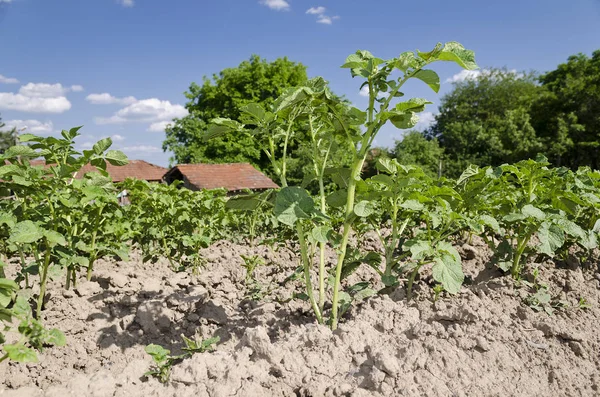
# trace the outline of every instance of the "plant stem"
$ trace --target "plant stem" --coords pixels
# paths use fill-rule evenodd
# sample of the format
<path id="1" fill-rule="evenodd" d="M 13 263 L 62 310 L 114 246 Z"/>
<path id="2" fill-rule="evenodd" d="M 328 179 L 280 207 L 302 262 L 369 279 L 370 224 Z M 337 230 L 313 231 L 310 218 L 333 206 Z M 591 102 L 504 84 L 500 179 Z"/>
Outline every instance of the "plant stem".
<path id="1" fill-rule="evenodd" d="M 528 243 L 533 233 L 529 233 L 517 246 L 517 249 L 511 270 L 511 274 L 514 279 L 518 279 L 521 273 L 520 264 L 521 258 L 525 249 L 526 249 Z"/>
<path id="2" fill-rule="evenodd" d="M 8 354 L 3 355 L 5 356 L 0 357 L 0 363 L 6 360 L 9 356 Z"/>
<path id="3" fill-rule="evenodd" d="M 38 320 L 41 318 L 41 313 L 46 291 L 48 271 L 49 267 L 50 261 L 51 248 L 48 246 L 45 253 L 44 260 L 40 275 L 40 289 L 37 303 L 36 316 Z"/>
<path id="4" fill-rule="evenodd" d="M 407 289 L 407 301 L 410 301 L 412 297 L 412 290 L 413 284 L 420 267 L 418 264 L 412 272 L 408 280 Z"/>
<path id="5" fill-rule="evenodd" d="M 355 162 L 351 172 L 350 179 L 348 183 L 347 194 L 347 198 L 345 212 L 345 219 L 343 227 L 343 234 L 336 269 L 333 294 L 331 321 L 331 329 L 334 330 L 337 328 L 338 320 L 338 312 L 339 292 L 342 269 L 346 253 L 349 236 L 352 229 L 352 218 L 354 207 L 356 186 L 356 182 L 360 175 L 366 156 L 366 147 L 362 147 L 360 152 L 361 156 Z"/>
<path id="6" fill-rule="evenodd" d="M 25 270 L 26 266 L 26 263 L 23 250 L 21 245 L 18 246 L 19 251 L 22 269 L 24 275 L 25 283 L 25 288 L 28 289 L 29 287 L 29 279 L 28 274 Z"/>
<path id="7" fill-rule="evenodd" d="M 316 317 L 319 324 L 323 324 L 323 318 L 320 310 L 314 297 L 310 273 L 310 266 L 311 262 L 308 255 L 307 245 L 306 241 L 304 237 L 304 231 L 302 226 L 299 221 L 296 225 L 297 233 L 298 234 L 301 251 L 306 287 L 307 294 Z"/>

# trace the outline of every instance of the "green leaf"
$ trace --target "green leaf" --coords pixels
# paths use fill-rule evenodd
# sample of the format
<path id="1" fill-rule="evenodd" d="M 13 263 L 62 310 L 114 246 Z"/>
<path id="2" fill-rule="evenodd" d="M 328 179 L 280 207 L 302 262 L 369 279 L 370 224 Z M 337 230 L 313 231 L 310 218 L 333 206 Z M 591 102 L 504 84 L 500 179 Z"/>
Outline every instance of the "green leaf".
<path id="1" fill-rule="evenodd" d="M 411 200 L 407 200 L 400 204 L 400 208 L 406 209 L 414 211 L 422 211 L 425 207 L 423 204 L 416 200 L 412 199 Z"/>
<path id="2" fill-rule="evenodd" d="M 66 139 L 70 141 L 72 140 L 79 135 L 78 131 L 83 127 L 81 126 L 77 127 L 74 127 L 67 131 L 68 130 L 62 130 L 61 135 Z"/>
<path id="3" fill-rule="evenodd" d="M 67 245 L 66 239 L 65 238 L 61 233 L 51 230 L 44 230 L 43 233 L 50 246 L 60 245 L 63 246 Z"/>
<path id="4" fill-rule="evenodd" d="M 469 70 L 473 70 L 479 68 L 475 61 L 475 56 L 474 52 L 470 50 L 466 50 L 460 43 L 456 42 L 447 42 L 444 46 L 440 53 L 434 58 L 441 61 L 449 61 L 454 62 L 465 69 Z"/>
<path id="5" fill-rule="evenodd" d="M 461 174 L 456 183 L 456 185 L 460 185 L 471 177 L 479 173 L 479 167 L 475 165 L 470 164 L 465 171 Z"/>
<path id="6" fill-rule="evenodd" d="M 401 102 L 396 105 L 395 108 L 396 111 L 405 111 L 420 112 L 424 110 L 427 104 L 431 104 L 433 103 L 423 98 L 412 98 L 407 101 Z"/>
<path id="7" fill-rule="evenodd" d="M 128 164 L 128 160 L 126 155 L 122 152 L 118 150 L 110 150 L 108 151 L 107 151 L 104 157 L 106 161 L 108 161 L 111 165 L 116 166 L 122 166 Z"/>
<path id="8" fill-rule="evenodd" d="M 4 350 L 8 355 L 9 358 L 14 361 L 24 363 L 31 362 L 33 363 L 38 361 L 37 355 L 33 349 L 29 348 L 22 344 L 15 344 L 11 345 L 5 345 Z"/>
<path id="9" fill-rule="evenodd" d="M 108 137 L 103 139 L 102 139 L 95 143 L 92 148 L 93 152 L 97 155 L 102 155 L 112 144 L 112 139 Z"/>
<path id="10" fill-rule="evenodd" d="M 362 217 L 367 217 L 374 213 L 375 211 L 375 204 L 369 201 L 363 200 L 357 203 L 354 207 L 354 212 L 357 216 Z"/>
<path id="11" fill-rule="evenodd" d="M 440 79 L 437 73 L 432 70 L 422 69 L 418 71 L 412 76 L 421 80 L 427 84 L 434 92 L 438 93 L 440 88 Z"/>
<path id="12" fill-rule="evenodd" d="M 398 165 L 397 161 L 395 159 L 391 159 L 384 157 L 380 157 L 377 162 L 376 167 L 379 171 L 385 172 L 392 175 L 397 173 L 397 169 Z"/>
<path id="13" fill-rule="evenodd" d="M 254 103 L 250 103 L 246 105 L 241 107 L 240 108 L 241 112 L 249 116 L 258 122 L 263 120 L 265 116 L 266 113 L 262 106 L 258 104 Z"/>
<path id="14" fill-rule="evenodd" d="M 314 240 L 318 242 L 326 243 L 329 241 L 331 234 L 333 231 L 331 227 L 329 226 L 324 225 L 322 226 L 317 226 L 312 229 L 311 234 Z"/>
<path id="15" fill-rule="evenodd" d="M 479 215 L 479 222 L 484 225 L 487 226 L 495 232 L 500 234 L 501 230 L 500 225 L 497 220 L 493 217 L 489 215 Z"/>
<path id="16" fill-rule="evenodd" d="M 22 221 L 16 224 L 11 230 L 9 241 L 13 243 L 17 243 L 24 244 L 33 243 L 41 239 L 44 235 L 44 231 L 37 225 L 29 220 L 25 220 L 27 221 Z"/>
<path id="17" fill-rule="evenodd" d="M 422 61 L 418 60 L 415 56 L 414 52 L 408 51 L 401 54 L 400 55 L 394 64 L 395 67 L 404 72 L 410 69 L 414 69 L 420 66 Z"/>
<path id="18" fill-rule="evenodd" d="M 549 256 L 553 256 L 556 251 L 564 244 L 565 240 L 564 233 L 557 225 L 544 222 L 541 227 L 537 234 L 540 242 L 537 246 L 537 251 L 541 253 L 545 254 Z"/>
<path id="19" fill-rule="evenodd" d="M 153 360 L 158 363 L 166 361 L 170 352 L 170 350 L 166 349 L 159 345 L 155 344 L 150 344 L 145 347 L 145 352 L 151 356 L 152 356 Z"/>
<path id="20" fill-rule="evenodd" d="M 376 295 L 377 293 L 374 289 L 368 288 L 366 288 L 361 290 L 354 295 L 354 300 L 359 301 L 359 302 L 369 297 Z"/>
<path id="21" fill-rule="evenodd" d="M 326 201 L 328 205 L 334 208 L 339 208 L 343 207 L 346 203 L 347 197 L 347 190 L 345 189 L 340 189 L 342 190 L 337 190 L 332 193 L 328 196 L 327 195 Z"/>
<path id="22" fill-rule="evenodd" d="M 50 330 L 49 330 L 46 338 L 45 341 L 46 344 L 57 346 L 65 346 L 66 344 L 66 338 L 63 332 L 55 328 L 54 328 Z"/>
<path id="23" fill-rule="evenodd" d="M 13 146 L 6 150 L 4 154 L 5 158 L 17 157 L 19 156 L 29 158 L 33 158 L 38 157 L 39 154 L 33 149 L 29 146 L 23 145 L 16 145 L 18 146 Z"/>
<path id="24" fill-rule="evenodd" d="M 309 219 L 314 212 L 315 214 L 314 202 L 306 190 L 299 187 L 285 187 L 278 192 L 276 197 L 274 213 L 279 221 L 287 225 L 292 226 L 300 219 Z"/>
<path id="25" fill-rule="evenodd" d="M 434 259 L 434 264 L 432 268 L 432 276 L 437 282 L 441 283 L 444 289 L 451 294 L 455 294 L 459 292 L 464 279 L 460 257 L 454 248 L 448 243 L 443 243 L 449 245 L 442 248 L 446 252 L 442 252 L 440 256 Z M 439 243 L 438 249 L 441 249 L 442 243 Z"/>
<path id="26" fill-rule="evenodd" d="M 387 112 L 389 113 L 393 113 L 389 118 L 390 122 L 398 129 L 408 129 L 413 128 L 417 124 L 419 120 L 419 116 L 415 113 L 409 112 L 405 112 L 399 113 Z"/>
<path id="27" fill-rule="evenodd" d="M 418 260 L 423 259 L 433 253 L 433 248 L 429 242 L 424 240 L 418 240 L 412 239 L 405 242 L 403 246 L 403 250 L 409 250 L 414 260 Z"/>
<path id="28" fill-rule="evenodd" d="M 20 134 L 18 137 L 20 142 L 25 142 L 34 141 L 39 142 L 42 138 L 39 137 L 35 135 L 28 133 L 24 133 L 26 134 Z"/>
<path id="29" fill-rule="evenodd" d="M 538 208 L 530 204 L 524 205 L 521 211 L 523 214 L 529 218 L 534 218 L 538 220 L 543 220 L 547 217 L 546 216 L 544 212 Z"/>

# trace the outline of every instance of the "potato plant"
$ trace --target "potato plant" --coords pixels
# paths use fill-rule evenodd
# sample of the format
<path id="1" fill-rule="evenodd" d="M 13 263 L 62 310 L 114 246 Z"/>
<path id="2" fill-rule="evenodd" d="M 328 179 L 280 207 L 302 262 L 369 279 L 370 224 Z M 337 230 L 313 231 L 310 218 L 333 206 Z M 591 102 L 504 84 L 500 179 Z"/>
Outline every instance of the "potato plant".
<path id="1" fill-rule="evenodd" d="M 407 298 L 411 299 L 413 282 L 422 266 L 432 265 L 433 279 L 440 284 L 448 293 L 457 293 L 464 280 L 460 255 L 452 245 L 450 239 L 461 232 L 466 226 L 466 218 L 457 211 L 463 199 L 448 180 L 435 181 L 424 173 L 419 167 L 401 165 L 396 160 L 382 159 L 376 164 L 381 173 L 367 180 L 368 190 L 358 195 L 359 200 L 354 209 L 356 215 L 367 220 L 377 234 L 384 248 L 384 269 L 375 268 L 382 277 L 383 284 L 389 287 L 399 285 L 398 276 L 408 273 Z M 387 226 L 392 232 L 385 236 L 380 231 L 382 224 Z"/>
<path id="2" fill-rule="evenodd" d="M 1 189 L 4 197 L 0 202 L 0 244 L 3 259 L 18 258 L 21 265 L 15 280 L 6 280 L 4 272 L 0 273 L 2 288 L 0 305 L 3 323 L 10 324 L 16 319 L 19 323 L 17 330 L 22 338 L 14 344 L 4 345 L 5 357 L 21 361 L 32 361 L 35 355 L 30 347 L 40 350 L 45 344 L 64 344 L 64 336 L 57 330 L 46 331 L 41 324 L 42 312 L 49 278 L 64 275 L 66 288 L 76 281 L 76 273 L 81 268 L 86 269 L 88 280 L 91 276 L 94 262 L 100 256 L 122 252 L 121 242 L 114 239 L 105 229 L 111 222 L 119 222 L 118 207 L 113 186 L 105 171 L 107 162 L 116 165 L 127 164 L 127 158 L 120 151 L 108 150 L 112 143 L 109 138 L 97 142 L 92 149 L 79 153 L 74 148 L 74 140 L 78 135 L 79 127 L 62 132 L 61 137 L 40 137 L 30 134 L 20 135 L 20 141 L 27 144 L 10 147 L 1 157 L 0 176 L 2 180 Z M 33 316 L 28 303 L 34 287 L 31 276 L 35 276 L 37 296 Z M 99 173 L 90 173 L 76 177 L 84 165 L 89 163 L 97 167 Z M 42 164 L 32 162 L 36 157 L 44 160 Z"/>
<path id="3" fill-rule="evenodd" d="M 356 195 L 366 184 L 361 175 L 366 158 L 379 131 L 388 122 L 401 129 L 411 128 L 418 122 L 418 115 L 430 102 L 421 98 L 397 100 L 403 96 L 401 89 L 409 79 L 419 79 L 437 92 L 440 86 L 439 76 L 426 66 L 437 61 L 451 61 L 466 69 L 477 68 L 473 53 L 454 41 L 444 45 L 439 44 L 430 52 L 405 52 L 394 58 L 386 60 L 373 56 L 369 51 L 358 51 L 348 57 L 342 67 L 350 69 L 352 76 L 362 78 L 361 88 L 366 87 L 369 93 L 369 105 L 365 111 L 349 105 L 332 95 L 323 79 L 312 79 L 304 86 L 289 89 L 277 100 L 272 109 L 264 109 L 256 103 L 241 109 L 245 113 L 244 124 L 228 119 L 215 119 L 207 132 L 207 139 L 225 133 L 249 133 L 261 142 L 283 187 L 274 199 L 274 212 L 279 221 L 295 229 L 300 247 L 306 292 L 318 322 L 325 322 L 324 311 L 326 270 L 323 256 L 319 259 L 318 274 L 318 296 L 315 296 L 311 278 L 312 258 L 309 257 L 311 240 L 319 244 L 331 244 L 339 254 L 334 269 L 332 299 L 328 323 L 334 330 L 339 322 L 341 280 L 350 236 L 354 225 L 360 217 L 361 206 L 356 204 Z M 286 168 L 290 138 L 297 133 L 298 128 L 305 128 L 312 141 L 315 177 L 319 182 L 328 175 L 338 187 L 329 200 L 343 204 L 342 228 L 333 229 L 328 211 L 327 197 L 321 187 L 317 204 L 303 187 L 287 185 Z M 327 169 L 329 151 L 333 149 L 349 151 L 353 157 L 350 168 Z"/>
<path id="4" fill-rule="evenodd" d="M 204 260 L 200 253 L 200 249 L 205 248 L 213 241 L 227 236 L 227 229 L 234 215 L 225 210 L 226 194 L 225 190 L 212 190 L 192 191 L 181 187 L 176 183 L 170 185 L 151 183 L 139 180 L 128 180 L 120 186 L 128 192 L 131 203 L 125 210 L 127 219 L 131 226 L 131 243 L 141 249 L 144 262 L 150 261 L 154 263 L 161 257 L 167 258 L 172 269 L 177 271 L 189 268 L 199 270 L 204 264 Z"/>
<path id="5" fill-rule="evenodd" d="M 475 214 L 471 227 L 475 232 L 480 233 L 494 252 L 494 259 L 499 268 L 510 273 L 516 279 L 520 277 L 527 258 L 534 255 L 541 254 L 551 257 L 558 252 L 576 244 L 588 251 L 597 247 L 597 230 L 591 226 L 595 204 L 598 200 L 598 192 L 589 190 L 587 195 L 578 195 L 573 192 L 573 172 L 560 168 L 550 168 L 546 158 L 541 156 L 536 160 L 526 160 L 512 165 L 506 164 L 496 168 L 488 167 L 481 169 L 472 167 L 465 171 L 459 179 L 466 208 Z M 538 241 L 534 246 L 530 243 L 534 236 Z"/>

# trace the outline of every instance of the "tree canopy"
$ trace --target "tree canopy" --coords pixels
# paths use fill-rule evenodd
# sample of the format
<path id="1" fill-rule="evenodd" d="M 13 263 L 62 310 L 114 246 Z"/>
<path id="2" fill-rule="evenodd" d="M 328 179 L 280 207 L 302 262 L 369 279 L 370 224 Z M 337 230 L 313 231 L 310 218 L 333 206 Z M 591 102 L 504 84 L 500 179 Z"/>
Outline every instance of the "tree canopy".
<path id="1" fill-rule="evenodd" d="M 15 137 L 15 128 L 7 131 L 3 130 L 6 125 L 2 122 L 2 118 L 0 116 L 0 153 L 4 153 L 8 148 L 16 144 Z"/>
<path id="2" fill-rule="evenodd" d="M 529 112 L 533 102 L 540 96 L 540 88 L 533 74 L 516 73 L 505 69 L 490 69 L 483 72 L 476 78 L 455 83 L 453 90 L 441 99 L 440 112 L 436 117 L 436 121 L 425 135 L 430 139 L 437 138 L 445 151 L 445 173 L 452 176 L 460 174 L 469 164 L 484 165 L 497 165 L 506 162 L 512 162 L 533 156 L 543 148 L 542 144 L 531 124 Z"/>
<path id="3" fill-rule="evenodd" d="M 286 88 L 300 85 L 307 81 L 306 67 L 300 63 L 293 62 L 285 58 L 279 58 L 272 62 L 268 62 L 257 55 L 253 55 L 237 67 L 224 69 L 218 74 L 214 74 L 211 79 L 204 77 L 202 86 L 192 83 L 185 95 L 188 100 L 186 105 L 189 115 L 183 118 L 175 120 L 174 124 L 166 129 L 166 139 L 163 144 L 164 151 L 171 150 L 174 154 L 171 160 L 177 163 L 204 163 L 248 162 L 263 170 L 269 169 L 269 162 L 253 138 L 245 135 L 227 135 L 208 141 L 203 141 L 202 137 L 212 119 L 220 117 L 238 120 L 240 116 L 240 108 L 249 103 L 258 103 L 267 108 L 271 106 L 276 98 L 281 95 Z"/>

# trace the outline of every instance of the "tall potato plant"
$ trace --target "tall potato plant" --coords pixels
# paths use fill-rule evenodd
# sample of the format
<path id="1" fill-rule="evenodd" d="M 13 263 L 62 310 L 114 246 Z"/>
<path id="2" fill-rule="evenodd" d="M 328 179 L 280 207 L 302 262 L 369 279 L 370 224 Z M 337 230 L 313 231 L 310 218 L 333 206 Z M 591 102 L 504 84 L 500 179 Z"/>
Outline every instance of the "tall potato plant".
<path id="1" fill-rule="evenodd" d="M 366 158 L 379 131 L 388 122 L 401 129 L 413 128 L 418 120 L 418 115 L 430 102 L 421 98 L 398 100 L 404 95 L 401 90 L 407 81 L 414 78 L 423 81 L 437 93 L 440 87 L 439 75 L 426 67 L 435 61 L 451 61 L 468 70 L 477 68 L 473 52 L 454 42 L 439 44 L 430 52 L 405 52 L 394 58 L 386 60 L 373 56 L 369 51 L 358 51 L 348 57 L 342 67 L 350 70 L 353 77 L 358 77 L 364 80 L 360 87 L 368 89 L 369 101 L 366 111 L 345 104 L 331 94 L 322 78 L 311 79 L 305 86 L 289 89 L 278 99 L 272 109 L 265 109 L 256 104 L 249 104 L 242 109 L 244 116 L 241 123 L 228 119 L 215 119 L 206 134 L 206 139 L 226 133 L 250 133 L 258 139 L 281 181 L 282 189 L 277 192 L 274 201 L 274 211 L 279 221 L 295 228 L 299 243 L 307 295 L 318 322 L 325 322 L 324 312 L 326 295 L 325 288 L 328 280 L 324 255 L 325 245 L 331 244 L 338 254 L 332 277 L 333 290 L 329 323 L 332 329 L 337 329 L 344 294 L 340 290 L 349 239 L 355 223 L 361 219 L 365 204 L 355 205 L 357 191 L 368 189 L 361 175 Z M 301 127 L 309 132 L 315 173 L 306 177 L 307 181 L 316 180 L 319 185 L 319 195 L 317 204 L 302 186 L 287 186 L 286 167 L 290 140 Z M 350 168 L 328 168 L 331 150 L 349 150 L 353 156 Z M 315 296 L 311 278 L 312 259 L 310 255 L 312 245 L 319 245 L 318 295 Z M 342 226 L 336 229 L 329 208 L 338 206 L 343 207 Z M 325 192 L 324 179 L 330 177 L 338 188 L 332 193 Z M 248 208 L 258 205 L 245 198 Z M 266 200 L 264 196 L 256 195 L 256 201 Z"/>

